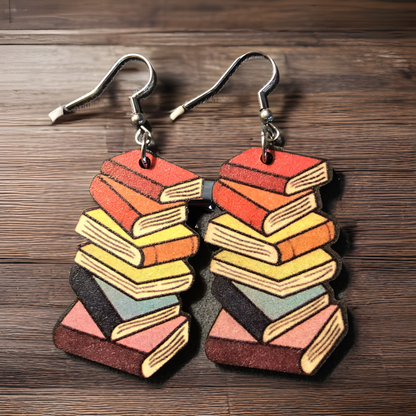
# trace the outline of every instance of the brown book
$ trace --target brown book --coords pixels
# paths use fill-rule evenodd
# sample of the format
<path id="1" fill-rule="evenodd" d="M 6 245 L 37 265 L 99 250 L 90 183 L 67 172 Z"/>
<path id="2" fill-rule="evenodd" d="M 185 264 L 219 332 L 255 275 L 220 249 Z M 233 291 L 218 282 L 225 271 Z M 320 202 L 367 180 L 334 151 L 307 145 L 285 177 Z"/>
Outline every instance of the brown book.
<path id="1" fill-rule="evenodd" d="M 262 233 L 269 235 L 285 227 L 318 207 L 316 194 L 311 190 L 303 191 L 290 196 L 281 195 L 228 180 L 221 179 L 215 183 L 213 189 L 213 200 L 219 207 L 227 211 L 235 217 Z"/>
<path id="2" fill-rule="evenodd" d="M 93 180 L 91 184 L 90 191 L 92 196 L 99 205 L 128 233 L 136 238 L 141 237 L 186 221 L 186 204 L 179 202 L 167 204 L 161 204 L 141 194 L 110 178 L 103 175 L 98 175 Z"/>
<path id="3" fill-rule="evenodd" d="M 316 371 L 346 334 L 346 321 L 339 305 L 331 305 L 304 322 L 298 325 L 269 343 L 261 343 L 254 338 L 224 310 L 221 311 L 210 332 L 205 345 L 205 351 L 208 358 L 212 361 L 218 363 L 238 366 L 309 375 Z"/>
<path id="4" fill-rule="evenodd" d="M 271 264 L 281 264 L 301 255 L 335 241 L 337 234 L 337 230 L 335 225 L 332 221 L 325 217 L 316 213 L 310 213 L 281 230 L 278 231 L 269 236 L 265 236 L 249 227 L 245 224 L 232 216 L 228 214 L 223 214 L 211 220 L 208 225 L 205 237 L 205 241 L 223 248 L 240 253 L 253 258 L 258 259 Z"/>
<path id="5" fill-rule="evenodd" d="M 91 242 L 123 260 L 137 267 L 146 267 L 152 265 L 189 257 L 194 255 L 198 249 L 199 245 L 199 240 L 198 235 L 185 225 L 181 224 L 176 225 L 145 236 L 134 239 L 128 234 L 100 208 L 95 208 L 84 212 L 80 219 L 76 228 L 77 232 L 91 241 Z"/>
<path id="6" fill-rule="evenodd" d="M 203 180 L 193 173 L 153 155 L 147 154 L 150 164 L 150 168 L 145 169 L 140 166 L 141 151 L 134 150 L 115 157 L 103 163 L 101 172 L 117 180 L 157 201 L 164 202 L 168 202 L 185 201 L 201 197 Z"/>
<path id="7" fill-rule="evenodd" d="M 79 300 L 55 327 L 53 336 L 55 345 L 59 348 L 67 352 L 141 377 L 148 378 L 167 362 L 182 348 L 187 344 L 189 337 L 189 316 L 185 314 L 158 325 L 117 341 L 111 341 L 106 339 Z"/>

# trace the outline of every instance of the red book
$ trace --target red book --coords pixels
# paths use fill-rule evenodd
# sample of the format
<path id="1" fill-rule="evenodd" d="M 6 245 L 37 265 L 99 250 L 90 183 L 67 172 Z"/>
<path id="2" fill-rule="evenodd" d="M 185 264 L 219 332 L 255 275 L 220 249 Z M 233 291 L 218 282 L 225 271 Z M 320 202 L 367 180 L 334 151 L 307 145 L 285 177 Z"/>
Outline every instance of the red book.
<path id="1" fill-rule="evenodd" d="M 312 211 L 318 207 L 316 195 L 313 191 L 305 191 L 289 196 L 282 195 L 263 190 L 224 179 L 215 182 L 213 189 L 213 201 L 221 208 L 227 211 L 232 215 L 262 233 L 269 235 L 283 228 Z"/>
<path id="2" fill-rule="evenodd" d="M 341 309 L 338 305 L 331 305 L 320 312 L 276 338 L 268 343 L 259 342 L 251 335 L 224 310 L 221 311 L 214 324 L 206 341 L 205 350 L 207 357 L 212 361 L 217 363 L 301 374 L 313 374 L 338 344 L 346 332 L 346 322 Z"/>
<path id="3" fill-rule="evenodd" d="M 106 339 L 79 300 L 55 327 L 53 336 L 56 347 L 72 354 L 133 374 L 143 377 L 149 377 L 166 363 L 182 348 L 187 344 L 189 336 L 189 316 L 184 314 L 158 325 L 117 341 L 111 341 Z"/>
<path id="4" fill-rule="evenodd" d="M 322 185 L 330 180 L 331 172 L 328 162 L 324 160 L 294 154 L 275 150 L 269 150 L 273 158 L 272 164 L 265 164 L 260 160 L 262 148 L 250 148 L 222 165 L 220 172 L 220 177 L 273 192 L 285 195 L 291 195 L 307 189 Z"/>
<path id="5" fill-rule="evenodd" d="M 115 157 L 103 163 L 101 172 L 111 177 L 133 189 L 157 201 L 166 202 L 184 201 L 201 197 L 203 179 L 194 174 L 180 167 L 150 154 L 146 154 L 150 161 L 150 167 L 146 169 L 140 166 L 141 151 L 134 150 Z"/>
<path id="6" fill-rule="evenodd" d="M 91 184 L 90 191 L 93 198 L 101 207 L 110 216 L 127 232 L 136 238 L 141 237 L 186 221 L 186 208 L 185 203 L 181 202 L 162 204 L 155 201 L 131 189 L 104 175 L 98 175 L 93 180 Z"/>

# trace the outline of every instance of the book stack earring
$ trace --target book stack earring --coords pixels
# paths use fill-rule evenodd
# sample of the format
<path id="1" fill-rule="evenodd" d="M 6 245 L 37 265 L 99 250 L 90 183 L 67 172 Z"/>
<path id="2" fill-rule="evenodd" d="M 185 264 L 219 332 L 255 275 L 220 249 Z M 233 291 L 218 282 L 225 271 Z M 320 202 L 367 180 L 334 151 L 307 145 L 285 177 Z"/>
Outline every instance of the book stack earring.
<path id="1" fill-rule="evenodd" d="M 189 316 L 181 311 L 181 305 L 178 293 L 187 290 L 193 282 L 193 270 L 185 260 L 196 253 L 199 243 L 198 236 L 184 224 L 187 217 L 187 200 L 200 197 L 202 189 L 202 179 L 194 174 L 164 160 L 148 154 L 150 166 L 147 170 L 140 165 L 141 152 L 136 150 L 115 157 L 103 163 L 100 174 L 93 179 L 90 189 L 91 194 L 100 207 L 84 211 L 75 230 L 90 241 L 79 248 L 70 275 L 70 284 L 79 299 L 59 321 L 54 331 L 54 341 L 57 347 L 67 352 L 143 377 L 149 377 L 186 345 L 189 335 Z"/>
<path id="2" fill-rule="evenodd" d="M 345 309 L 335 298 L 327 282 L 335 277 L 339 269 L 340 259 L 328 246 L 337 240 L 338 230 L 335 222 L 318 210 L 321 206 L 318 187 L 331 180 L 331 168 L 326 161 L 275 150 L 269 151 L 274 161 L 270 164 L 265 164 L 260 161 L 261 149 L 251 148 L 227 162 L 221 168 L 219 180 L 213 186 L 213 201 L 224 211 L 209 222 L 204 240 L 222 249 L 213 256 L 210 269 L 216 275 L 211 289 L 222 308 L 208 336 L 205 347 L 207 358 L 218 363 L 302 374 L 312 374 L 318 369 L 346 333 Z"/>

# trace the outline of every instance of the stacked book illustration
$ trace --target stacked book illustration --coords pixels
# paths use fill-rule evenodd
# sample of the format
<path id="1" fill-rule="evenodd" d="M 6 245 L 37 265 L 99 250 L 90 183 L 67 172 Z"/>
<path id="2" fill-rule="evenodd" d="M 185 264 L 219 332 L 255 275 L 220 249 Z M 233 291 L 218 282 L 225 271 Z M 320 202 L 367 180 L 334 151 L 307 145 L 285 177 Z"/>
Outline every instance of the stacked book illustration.
<path id="1" fill-rule="evenodd" d="M 216 275 L 211 291 L 223 307 L 208 336 L 205 347 L 207 358 L 218 363 L 302 374 L 313 374 L 345 335 L 346 329 L 345 311 L 342 305 L 334 299 L 333 292 L 326 282 L 335 277 L 338 271 L 340 262 L 338 256 L 327 247 L 338 237 L 338 229 L 334 222 L 320 212 L 320 198 L 317 188 L 330 180 L 331 174 L 327 161 L 270 149 L 274 161 L 268 165 L 260 161 L 261 148 L 251 148 L 227 162 L 221 168 L 219 180 L 213 186 L 213 201 L 224 211 L 209 222 L 204 240 L 220 247 L 212 259 L 210 269 Z"/>
<path id="2" fill-rule="evenodd" d="M 83 213 L 76 228 L 77 232 L 90 241 L 79 248 L 70 275 L 70 284 L 79 299 L 58 323 L 54 331 L 54 341 L 57 347 L 67 352 L 143 377 L 149 377 L 169 360 L 187 343 L 189 334 L 189 316 L 181 311 L 181 305 L 178 293 L 187 290 L 193 282 L 193 270 L 185 260 L 196 253 L 199 245 L 199 237 L 185 223 L 187 216 L 187 200 L 200 197 L 202 189 L 202 179 L 190 172 L 148 153 L 150 167 L 146 169 L 140 166 L 141 152 L 136 150 L 115 157 L 103 163 L 100 174 L 93 179 L 90 189 L 91 194 L 99 206 Z"/>

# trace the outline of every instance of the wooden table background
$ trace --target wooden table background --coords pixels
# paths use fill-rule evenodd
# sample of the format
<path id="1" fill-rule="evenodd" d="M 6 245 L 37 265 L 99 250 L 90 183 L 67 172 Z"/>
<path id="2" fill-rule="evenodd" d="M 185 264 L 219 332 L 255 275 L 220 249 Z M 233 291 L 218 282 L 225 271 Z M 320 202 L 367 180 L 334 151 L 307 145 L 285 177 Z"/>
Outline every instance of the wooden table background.
<path id="1" fill-rule="evenodd" d="M 323 415 L 403 415 L 416 413 L 415 294 L 415 193 L 416 3 L 409 1 L 356 0 L 348 1 L 185 1 L 112 1 L 0 0 L 0 207 L 1 211 L 0 340 L 0 415 Z M 46 114 L 93 88 L 118 57 L 126 53 L 142 53 L 153 62 L 160 81 L 155 94 L 143 103 L 162 156 L 209 179 L 216 179 L 221 163 L 259 141 L 260 126 L 255 92 L 270 78 L 270 68 L 265 60 L 248 61 L 218 97 L 172 124 L 168 118 L 169 111 L 211 86 L 236 57 L 250 50 L 260 50 L 274 57 L 281 74 L 281 83 L 270 96 L 270 106 L 286 139 L 286 150 L 331 160 L 336 173 L 334 182 L 322 189 L 326 209 L 336 216 L 344 233 L 335 247 L 344 258 L 344 271 L 333 284 L 349 308 L 351 332 L 317 376 L 309 378 L 259 371 L 220 367 L 207 360 L 201 347 L 218 306 L 209 293 L 209 250 L 205 246 L 192 262 L 198 273 L 196 284 L 183 298 L 184 308 L 194 314 L 191 344 L 149 381 L 66 355 L 52 344 L 52 327 L 75 297 L 68 283 L 69 270 L 81 238 L 73 230 L 82 211 L 95 205 L 89 194 L 89 185 L 104 159 L 135 147 L 127 96 L 143 85 L 148 76 L 142 64 L 129 64 L 97 104 L 52 126 Z"/>

